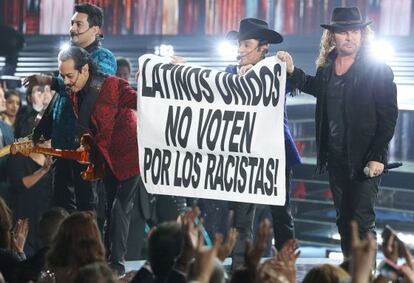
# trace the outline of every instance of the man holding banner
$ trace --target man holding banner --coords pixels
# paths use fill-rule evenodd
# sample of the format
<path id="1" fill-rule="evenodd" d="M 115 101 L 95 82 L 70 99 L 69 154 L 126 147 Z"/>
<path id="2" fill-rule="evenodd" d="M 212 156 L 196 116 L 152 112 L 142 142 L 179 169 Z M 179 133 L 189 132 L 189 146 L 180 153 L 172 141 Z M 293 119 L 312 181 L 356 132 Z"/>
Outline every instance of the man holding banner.
<path id="1" fill-rule="evenodd" d="M 302 90 L 316 97 L 316 114 L 317 174 L 328 170 L 330 186 L 337 215 L 337 224 L 341 239 L 341 248 L 345 259 L 350 256 L 351 242 L 350 221 L 355 220 L 358 224 L 360 237 L 364 238 L 369 231 L 375 234 L 375 204 L 382 172 L 388 156 L 388 145 L 393 136 L 398 114 L 397 91 L 391 68 L 370 54 L 370 43 L 372 36 L 372 31 L 369 26 L 370 22 L 363 21 L 358 7 L 338 7 L 333 10 L 331 24 L 320 25 L 326 29 L 322 37 L 320 54 L 317 60 L 316 76 L 307 75 L 301 70 L 293 65 L 293 60 L 287 52 L 279 52 L 278 57 L 286 62 L 290 80 Z"/>
<path id="2" fill-rule="evenodd" d="M 227 72 L 243 75 L 261 60 L 265 58 L 265 56 L 268 52 L 269 44 L 273 43 L 275 44 L 283 42 L 282 36 L 275 31 L 268 29 L 268 24 L 262 20 L 251 18 L 242 19 L 240 23 L 239 31 L 232 31 L 227 34 L 228 39 L 238 40 L 239 44 L 239 54 L 238 58 L 239 62 L 239 66 L 231 65 L 226 68 Z M 270 206 L 273 221 L 272 225 L 274 234 L 275 246 L 277 250 L 280 250 L 285 242 L 294 237 L 294 229 L 293 218 L 291 214 L 289 192 L 290 183 L 292 174 L 292 167 L 301 163 L 301 160 L 288 127 L 288 118 L 285 106 L 284 117 L 284 134 L 286 161 L 286 203 L 282 206 Z M 246 215 L 237 216 L 238 211 L 237 206 L 248 206 L 253 204 L 234 203 L 235 216 L 235 226 L 238 222 L 238 218 L 242 217 L 245 222 Z M 286 86 L 286 93 L 290 92 L 288 83 Z M 246 227 L 239 229 L 243 231 Z M 243 240 L 241 236 L 239 240 Z"/>
<path id="3" fill-rule="evenodd" d="M 247 22 L 247 27 L 259 33 L 250 33 L 251 37 L 266 40 L 266 45 L 253 47 L 249 54 L 256 57 L 255 66 L 244 76 L 195 67 L 169 64 L 165 59 L 152 55 L 144 55 L 139 58 L 140 74 L 138 83 L 140 96 L 138 100 L 138 133 L 140 172 L 144 183 L 149 193 L 184 196 L 238 202 L 235 206 L 235 225 L 241 235 L 240 240 L 233 255 L 233 269 L 243 263 L 244 256 L 245 240 L 252 238 L 252 224 L 254 213 L 254 203 L 284 206 L 286 194 L 284 111 L 286 72 L 285 65 L 274 57 L 262 60 L 269 44 L 281 42 L 282 38 L 277 32 L 268 29 L 261 21 L 254 20 Z M 300 160 L 294 148 L 296 163 Z M 227 214 L 218 216 L 222 219 L 227 219 Z"/>

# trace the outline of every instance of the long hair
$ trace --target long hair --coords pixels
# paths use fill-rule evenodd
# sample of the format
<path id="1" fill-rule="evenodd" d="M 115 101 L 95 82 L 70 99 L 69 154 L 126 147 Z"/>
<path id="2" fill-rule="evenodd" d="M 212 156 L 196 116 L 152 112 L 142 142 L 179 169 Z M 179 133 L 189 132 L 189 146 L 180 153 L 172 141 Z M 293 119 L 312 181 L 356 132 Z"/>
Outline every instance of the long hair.
<path id="1" fill-rule="evenodd" d="M 323 67 L 327 64 L 328 58 L 329 53 L 335 48 L 334 33 L 333 31 L 326 29 L 323 33 L 321 38 L 319 55 L 316 61 L 316 68 Z M 365 50 L 370 47 L 374 34 L 370 26 L 365 26 L 361 31 L 361 45 L 360 50 Z"/>
<path id="2" fill-rule="evenodd" d="M 80 47 L 76 46 L 72 46 L 67 49 L 62 50 L 58 55 L 58 60 L 62 62 L 72 59 L 73 60 L 75 65 L 74 68 L 80 72 L 82 72 L 82 67 L 87 64 L 89 67 L 89 74 L 94 75 L 98 74 L 98 68 L 97 66 L 92 59 L 92 58 L 88 52 L 84 49 Z"/>
<path id="3" fill-rule="evenodd" d="M 0 197 L 0 248 L 5 249 L 9 249 L 11 246 L 11 239 L 12 219 L 12 213 L 10 209 L 7 205 L 3 198 Z"/>
<path id="4" fill-rule="evenodd" d="M 90 212 L 76 212 L 65 219 L 62 223 L 55 237 L 50 251 L 47 256 L 47 263 L 50 268 L 66 268 L 70 270 L 76 270 L 83 266 L 93 262 L 105 262 L 105 250 L 95 218 L 94 214 Z"/>

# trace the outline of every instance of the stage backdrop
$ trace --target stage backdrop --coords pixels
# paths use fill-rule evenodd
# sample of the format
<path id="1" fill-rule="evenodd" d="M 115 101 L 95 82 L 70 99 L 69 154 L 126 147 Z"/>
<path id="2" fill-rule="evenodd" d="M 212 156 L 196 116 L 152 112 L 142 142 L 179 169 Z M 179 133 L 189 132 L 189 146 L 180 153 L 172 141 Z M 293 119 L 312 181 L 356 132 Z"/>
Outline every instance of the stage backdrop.
<path id="1" fill-rule="evenodd" d="M 88 2 L 95 4 L 103 8 L 105 20 L 103 30 L 105 35 L 114 34 L 145 34 L 180 35 L 187 34 L 210 35 L 221 35 L 238 28 L 240 20 L 247 17 L 259 18 L 267 21 L 270 27 L 285 35 L 290 34 L 320 34 L 322 30 L 319 24 L 329 22 L 333 8 L 339 6 L 359 6 L 363 17 L 373 21 L 372 25 L 375 31 L 385 35 L 404 36 L 412 35 L 414 28 L 412 0 L 109 0 L 0 0 L 0 23 L 9 25 L 26 34 L 67 34 L 73 11 L 74 4 Z"/>
<path id="2" fill-rule="evenodd" d="M 285 65 L 273 56 L 262 61 L 244 76 L 236 75 L 188 65 L 173 65 L 154 55 L 144 55 L 139 58 L 140 74 L 138 85 L 138 131 L 139 159 L 141 175 L 149 193 L 173 195 L 275 205 L 283 205 L 285 201 L 285 157 L 283 123 L 286 73 Z"/>

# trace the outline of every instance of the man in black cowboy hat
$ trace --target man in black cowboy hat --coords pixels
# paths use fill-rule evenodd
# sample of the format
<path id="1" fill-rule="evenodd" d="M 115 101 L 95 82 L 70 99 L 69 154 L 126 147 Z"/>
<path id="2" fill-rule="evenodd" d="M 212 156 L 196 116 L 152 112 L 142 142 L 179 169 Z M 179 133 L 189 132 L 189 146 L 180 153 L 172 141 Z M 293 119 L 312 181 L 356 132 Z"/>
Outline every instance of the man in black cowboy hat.
<path id="1" fill-rule="evenodd" d="M 275 44 L 280 43 L 284 40 L 281 35 L 275 31 L 268 28 L 268 24 L 264 21 L 253 18 L 242 19 L 240 23 L 239 31 L 230 31 L 225 38 L 239 41 L 238 55 L 239 65 L 231 65 L 226 68 L 226 72 L 242 75 L 249 69 L 263 59 L 268 52 L 269 44 Z M 226 223 L 217 223 L 217 219 L 223 219 L 222 215 L 229 209 L 234 211 L 233 225 L 237 230 L 239 234 L 233 253 L 233 269 L 241 265 L 244 259 L 245 240 L 252 239 L 253 229 L 253 220 L 255 213 L 255 205 L 246 203 L 232 203 L 208 200 L 203 202 L 206 204 L 206 221 L 210 218 L 214 219 L 216 227 L 211 227 L 211 223 L 206 222 L 207 230 L 225 232 L 223 226 L 226 227 Z M 288 127 L 286 111 L 285 110 L 284 125 L 286 160 L 286 202 L 284 206 L 271 206 L 270 209 L 273 220 L 273 229 L 275 236 L 275 246 L 279 251 L 286 241 L 293 238 L 293 220 L 290 209 L 289 192 L 289 188 L 292 172 L 292 167 L 302 162 L 293 140 Z M 268 211 L 268 206 L 263 209 Z M 215 213 L 218 217 L 213 217 Z"/>
<path id="2" fill-rule="evenodd" d="M 363 21 L 358 8 L 354 7 L 346 8 L 340 7 L 334 9 L 330 24 L 320 25 L 326 29 L 322 37 L 320 54 L 317 63 L 317 71 L 315 76 L 306 75 L 303 71 L 295 67 L 289 53 L 279 52 L 278 57 L 287 62 L 287 70 L 290 76 L 289 80 L 305 92 L 317 97 L 316 112 L 317 172 L 329 171 L 329 180 L 337 215 L 337 224 L 341 239 L 341 246 L 344 257 L 347 258 L 350 254 L 351 237 L 350 232 L 350 220 L 357 220 L 361 239 L 369 232 L 375 233 L 375 216 L 374 207 L 382 172 L 387 161 L 388 145 L 393 136 L 398 114 L 396 85 L 393 81 L 393 72 L 386 64 L 378 60 L 374 60 L 368 49 L 371 32 L 368 22 Z"/>

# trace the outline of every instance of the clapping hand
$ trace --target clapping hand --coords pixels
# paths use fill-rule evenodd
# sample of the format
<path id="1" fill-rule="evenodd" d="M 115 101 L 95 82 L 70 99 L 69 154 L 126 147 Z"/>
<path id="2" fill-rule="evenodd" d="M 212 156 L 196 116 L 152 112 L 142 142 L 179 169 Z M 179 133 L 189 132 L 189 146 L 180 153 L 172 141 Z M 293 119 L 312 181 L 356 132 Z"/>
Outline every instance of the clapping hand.
<path id="1" fill-rule="evenodd" d="M 12 249 L 19 253 L 23 253 L 25 244 L 29 229 L 29 223 L 28 219 L 19 219 L 16 224 L 12 233 Z"/>

